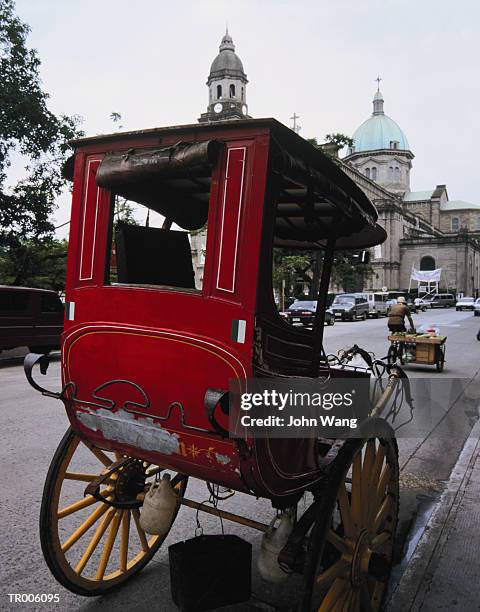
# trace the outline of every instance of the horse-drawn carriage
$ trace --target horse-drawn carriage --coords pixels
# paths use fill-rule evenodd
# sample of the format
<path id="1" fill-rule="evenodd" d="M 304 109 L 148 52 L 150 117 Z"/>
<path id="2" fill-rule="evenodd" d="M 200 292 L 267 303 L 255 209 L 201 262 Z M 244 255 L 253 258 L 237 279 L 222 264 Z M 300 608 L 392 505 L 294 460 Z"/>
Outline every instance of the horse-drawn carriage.
<path id="1" fill-rule="evenodd" d="M 303 577 L 297 605 L 304 610 L 378 610 L 385 595 L 391 565 L 398 510 L 398 465 L 396 444 L 387 425 L 378 424 L 383 436 L 317 440 L 228 437 L 228 382 L 252 377 L 321 379 L 346 375 L 340 364 L 331 365 L 322 347 L 323 322 L 334 249 L 364 249 L 385 240 L 374 206 L 333 160 L 272 118 L 147 130 L 81 139 L 74 143 L 73 195 L 66 292 L 66 318 L 62 344 L 62 391 L 56 394 L 45 390 L 31 376 L 35 362 L 45 369 L 45 356 L 28 355 L 25 366 L 28 379 L 38 390 L 63 400 L 71 426 L 57 449 L 47 476 L 41 512 L 41 542 L 46 561 L 59 583 L 81 595 L 101 595 L 126 581 L 150 561 L 167 535 L 149 535 L 142 529 L 141 512 L 147 488 L 160 474 L 168 472 L 177 502 L 171 525 L 181 504 L 203 510 L 196 502 L 186 498 L 188 476 L 232 490 L 271 500 L 275 512 L 295 514 L 294 527 L 278 559 L 284 570 Z M 313 331 L 292 326 L 278 314 L 272 290 L 272 268 L 275 248 L 320 250 L 323 255 L 318 304 Z M 215 509 L 222 517 L 266 532 L 267 526 L 253 519 Z M 133 204 L 135 220 L 121 219 L 116 204 L 122 197 Z M 307 491 L 310 502 L 303 513 L 295 508 Z M 369 376 L 354 369 L 347 376 Z"/>

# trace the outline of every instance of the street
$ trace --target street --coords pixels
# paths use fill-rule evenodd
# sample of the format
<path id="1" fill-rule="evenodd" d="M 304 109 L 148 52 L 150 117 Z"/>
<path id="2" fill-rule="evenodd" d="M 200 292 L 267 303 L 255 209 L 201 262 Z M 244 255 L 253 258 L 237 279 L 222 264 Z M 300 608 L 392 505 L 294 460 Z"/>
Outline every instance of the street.
<path id="1" fill-rule="evenodd" d="M 168 545 L 195 536 L 195 512 L 183 506 L 163 547 L 144 571 L 116 593 L 103 598 L 85 599 L 66 590 L 55 581 L 43 561 L 37 528 L 44 479 L 51 459 L 68 423 L 61 403 L 42 396 L 28 386 L 19 360 L 4 359 L 0 364 L 1 399 L 0 420 L 2 432 L 1 458 L 3 469 L 2 532 L 0 547 L 3 562 L 0 571 L 2 590 L 0 610 L 68 609 L 73 610 L 159 610 L 169 612 L 177 609 L 170 598 Z M 445 485 L 474 423 L 478 417 L 478 402 L 480 383 L 480 343 L 476 338 L 480 320 L 470 312 L 459 312 L 449 309 L 429 311 L 414 316 L 415 325 L 432 324 L 440 328 L 440 334 L 448 336 L 445 371 L 439 375 L 432 366 L 407 365 L 405 369 L 411 378 L 465 379 L 463 385 L 476 407 L 468 418 L 453 422 L 441 413 L 428 432 L 414 438 L 399 437 L 401 477 L 401 502 L 400 535 L 403 546 L 402 559 L 394 571 L 393 581 L 398 580 L 425 519 Z M 357 322 L 336 322 L 334 326 L 325 327 L 324 343 L 328 354 L 356 344 L 382 358 L 388 351 L 386 318 Z M 269 502 L 240 494 L 222 503 L 223 508 L 269 524 L 274 514 Z M 275 588 L 260 580 L 253 562 L 253 603 L 227 608 L 232 610 L 273 609 L 268 604 L 275 603 Z M 28 603 L 11 603 L 7 594 L 30 593 L 59 594 L 59 603 L 38 604 Z M 240 525 L 227 522 L 226 530 L 252 542 L 255 556 L 260 545 L 261 535 Z M 42 384 L 51 389 L 59 389 L 59 359 L 52 361 L 47 377 L 42 378 Z M 189 498 L 202 501 L 210 497 L 203 482 L 190 480 L 187 492 Z M 219 518 L 202 515 L 200 519 L 205 533 L 220 533 Z"/>

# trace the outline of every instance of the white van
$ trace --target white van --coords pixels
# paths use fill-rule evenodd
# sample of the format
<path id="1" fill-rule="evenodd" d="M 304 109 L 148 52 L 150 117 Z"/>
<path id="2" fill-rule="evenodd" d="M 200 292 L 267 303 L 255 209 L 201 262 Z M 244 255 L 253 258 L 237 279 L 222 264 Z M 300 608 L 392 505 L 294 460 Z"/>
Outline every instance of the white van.
<path id="1" fill-rule="evenodd" d="M 368 315 L 371 317 L 377 318 L 381 315 L 387 315 L 387 307 L 386 303 L 389 298 L 389 294 L 386 292 L 375 292 L 373 293 L 366 293 L 369 309 Z"/>

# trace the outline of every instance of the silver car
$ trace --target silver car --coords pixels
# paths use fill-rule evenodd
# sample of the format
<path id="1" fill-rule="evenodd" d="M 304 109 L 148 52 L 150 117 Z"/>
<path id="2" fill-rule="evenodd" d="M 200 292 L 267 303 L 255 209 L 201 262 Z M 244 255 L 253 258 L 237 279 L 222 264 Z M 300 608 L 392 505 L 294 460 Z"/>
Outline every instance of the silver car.
<path id="1" fill-rule="evenodd" d="M 475 300 L 474 307 L 474 315 L 476 316 L 480 316 L 480 298 L 478 298 Z"/>
<path id="2" fill-rule="evenodd" d="M 475 300 L 473 297 L 464 297 L 459 299 L 456 303 L 456 309 L 457 311 L 468 310 L 474 310 L 474 306 Z"/>

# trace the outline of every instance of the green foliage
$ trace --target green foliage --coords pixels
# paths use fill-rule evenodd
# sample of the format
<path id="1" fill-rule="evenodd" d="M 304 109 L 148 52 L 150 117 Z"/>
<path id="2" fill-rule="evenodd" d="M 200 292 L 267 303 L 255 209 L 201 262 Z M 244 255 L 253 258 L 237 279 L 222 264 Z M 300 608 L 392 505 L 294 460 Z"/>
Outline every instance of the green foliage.
<path id="1" fill-rule="evenodd" d="M 7 251 L 0 251 L 0 278 L 4 284 L 8 284 L 42 288 L 62 291 L 65 286 L 65 277 L 68 242 L 64 240 L 57 240 L 49 239 L 41 243 L 30 241 L 24 241 L 16 251 L 16 259 L 12 258 Z"/>
<path id="2" fill-rule="evenodd" d="M 331 281 L 339 286 L 346 292 L 359 292 L 363 290 L 366 279 L 373 273 L 373 268 L 370 262 L 362 263 L 361 259 L 362 251 L 336 251 L 334 262 L 332 269 Z"/>
<path id="3" fill-rule="evenodd" d="M 291 254 L 283 249 L 275 249 L 274 250 L 274 261 L 272 277 L 273 279 L 273 286 L 276 288 L 279 295 L 284 295 L 287 300 L 293 297 L 300 297 L 303 293 L 304 283 L 311 283 L 311 278 L 308 272 L 312 264 L 312 254 L 308 253 L 301 254 Z"/>
<path id="4" fill-rule="evenodd" d="M 340 149 L 346 146 L 351 147 L 354 145 L 354 140 L 344 134 L 340 133 L 333 133 L 325 135 L 325 139 L 328 143 L 337 145 Z"/>
<path id="5" fill-rule="evenodd" d="M 68 141 L 80 135 L 78 117 L 56 116 L 47 108 L 48 94 L 43 91 L 39 74 L 40 61 L 36 51 L 27 47 L 26 41 L 29 29 L 14 13 L 14 0 L 0 0 L 0 234 L 0 257 L 2 262 L 9 260 L 17 284 L 23 283 L 28 274 L 26 266 L 33 248 L 41 249 L 50 240 L 51 245 L 54 228 L 50 218 L 56 206 L 55 202 L 65 186 L 65 180 L 61 174 L 61 168 L 70 150 Z M 20 154 L 25 161 L 26 176 L 11 187 L 5 184 L 12 153 Z"/>
<path id="6" fill-rule="evenodd" d="M 127 223 L 131 225 L 138 225 L 133 213 L 133 208 L 127 199 L 119 196 L 115 196 L 114 222 L 115 224 L 119 222 Z"/>

